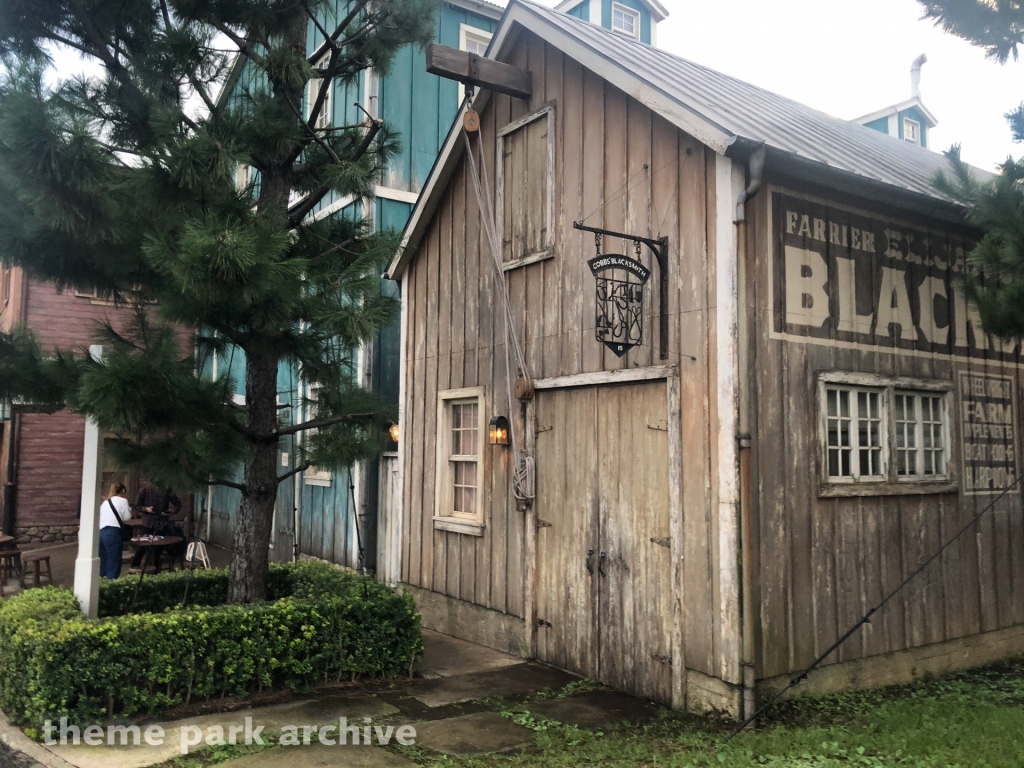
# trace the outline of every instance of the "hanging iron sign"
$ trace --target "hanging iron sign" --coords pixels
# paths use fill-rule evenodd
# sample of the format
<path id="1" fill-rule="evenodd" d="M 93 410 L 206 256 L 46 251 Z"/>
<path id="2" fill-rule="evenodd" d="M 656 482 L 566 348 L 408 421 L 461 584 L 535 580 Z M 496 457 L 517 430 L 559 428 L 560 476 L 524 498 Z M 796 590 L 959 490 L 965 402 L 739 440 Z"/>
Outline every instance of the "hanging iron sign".
<path id="1" fill-rule="evenodd" d="M 596 281 L 596 338 L 620 357 L 633 347 L 643 343 L 643 297 L 644 287 L 650 276 L 650 270 L 637 260 L 620 254 L 601 254 L 587 262 Z"/>

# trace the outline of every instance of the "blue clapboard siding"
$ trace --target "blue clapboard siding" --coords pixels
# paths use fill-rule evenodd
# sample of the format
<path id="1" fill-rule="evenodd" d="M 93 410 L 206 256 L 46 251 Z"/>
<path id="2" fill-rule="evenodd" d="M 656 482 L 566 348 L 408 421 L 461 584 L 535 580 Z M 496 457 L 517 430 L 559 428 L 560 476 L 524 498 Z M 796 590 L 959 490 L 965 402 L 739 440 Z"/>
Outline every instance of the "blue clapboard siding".
<path id="1" fill-rule="evenodd" d="M 584 1 L 567 11 L 567 14 L 584 20 L 589 20 L 589 0 L 582 0 Z"/>
<path id="2" fill-rule="evenodd" d="M 419 193 L 434 162 L 440 147 L 458 111 L 458 83 L 426 73 L 424 53 L 414 46 L 407 46 L 396 57 L 388 74 L 382 78 L 380 90 L 380 115 L 391 129 L 400 134 L 402 150 L 391 162 L 385 174 L 384 186 Z M 436 38 L 441 44 L 455 48 L 460 47 L 460 25 L 464 24 L 491 33 L 497 26 L 496 19 L 444 4 L 438 20 Z"/>

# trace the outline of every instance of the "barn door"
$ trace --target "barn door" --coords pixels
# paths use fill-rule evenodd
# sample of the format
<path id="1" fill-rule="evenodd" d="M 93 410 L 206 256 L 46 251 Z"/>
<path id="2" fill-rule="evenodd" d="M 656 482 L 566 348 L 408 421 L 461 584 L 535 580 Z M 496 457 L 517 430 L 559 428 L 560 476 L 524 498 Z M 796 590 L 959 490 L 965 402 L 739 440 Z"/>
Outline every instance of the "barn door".
<path id="1" fill-rule="evenodd" d="M 597 652 L 597 583 L 592 574 L 597 566 L 598 497 L 597 478 L 597 436 L 594 426 L 597 415 L 597 388 L 579 388 L 537 393 L 537 514 L 540 527 L 538 531 L 537 608 L 537 657 L 545 662 L 596 679 L 599 675 Z"/>
<path id="2" fill-rule="evenodd" d="M 668 537 L 669 531 L 667 402 L 664 382 L 638 385 L 602 388 L 598 403 L 598 432 L 601 436 L 600 463 L 598 472 L 600 537 L 599 600 L 598 622 L 600 680 L 617 689 L 657 701 L 671 701 L 671 563 Z"/>
<path id="3" fill-rule="evenodd" d="M 650 383 L 537 392 L 537 477 L 538 555 L 537 620 L 537 655 L 541 660 L 599 680 L 636 695 L 667 702 L 671 699 L 670 640 L 671 600 L 668 505 L 668 447 L 665 384 Z"/>

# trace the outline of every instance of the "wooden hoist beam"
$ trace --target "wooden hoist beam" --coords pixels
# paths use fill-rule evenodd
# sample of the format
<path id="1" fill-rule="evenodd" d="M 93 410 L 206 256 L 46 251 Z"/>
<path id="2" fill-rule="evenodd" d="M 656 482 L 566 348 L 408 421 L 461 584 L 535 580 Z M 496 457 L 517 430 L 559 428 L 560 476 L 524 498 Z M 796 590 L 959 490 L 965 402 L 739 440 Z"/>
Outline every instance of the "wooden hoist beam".
<path id="1" fill-rule="evenodd" d="M 427 45 L 426 54 L 427 71 L 444 78 L 458 81 L 470 86 L 480 87 L 519 98 L 529 98 L 532 94 L 532 72 L 475 54 L 434 43 Z"/>

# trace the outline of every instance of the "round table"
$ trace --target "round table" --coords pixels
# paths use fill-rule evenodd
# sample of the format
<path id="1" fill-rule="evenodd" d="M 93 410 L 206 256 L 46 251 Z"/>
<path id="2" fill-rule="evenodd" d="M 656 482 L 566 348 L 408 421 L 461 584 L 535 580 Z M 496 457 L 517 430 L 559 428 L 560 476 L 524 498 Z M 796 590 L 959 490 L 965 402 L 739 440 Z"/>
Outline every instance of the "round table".
<path id="1" fill-rule="evenodd" d="M 183 537 L 175 536 L 167 536 L 154 540 L 141 540 L 131 539 L 128 543 L 134 548 L 145 548 L 145 554 L 140 564 L 140 570 L 139 577 L 129 610 L 134 607 L 140 587 L 151 558 L 151 553 L 159 547 L 172 546 L 180 543 L 184 541 Z"/>
<path id="2" fill-rule="evenodd" d="M 151 554 L 156 548 L 175 545 L 181 543 L 184 539 L 178 536 L 165 536 L 158 539 L 132 539 L 127 542 L 134 548 L 146 548 L 145 556 L 141 565 L 143 573 L 149 561 Z"/>

